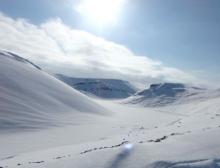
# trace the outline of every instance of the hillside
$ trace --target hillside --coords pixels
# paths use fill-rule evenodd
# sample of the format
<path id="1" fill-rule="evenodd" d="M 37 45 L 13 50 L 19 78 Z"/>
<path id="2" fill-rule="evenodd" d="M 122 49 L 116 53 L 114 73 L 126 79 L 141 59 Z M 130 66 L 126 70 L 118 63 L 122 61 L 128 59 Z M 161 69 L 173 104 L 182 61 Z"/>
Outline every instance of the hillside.
<path id="1" fill-rule="evenodd" d="M 63 122 L 68 123 L 74 123 L 74 121 L 67 119 L 70 118 L 79 116 L 84 113 L 91 114 L 104 114 L 105 109 L 95 103 L 89 98 L 65 84 L 41 70 L 40 68 L 31 62 L 16 55 L 8 52 L 0 52 L 0 122 L 0 129 L 9 129 L 11 128 L 16 129 L 48 127 L 54 125 L 58 125 Z"/>

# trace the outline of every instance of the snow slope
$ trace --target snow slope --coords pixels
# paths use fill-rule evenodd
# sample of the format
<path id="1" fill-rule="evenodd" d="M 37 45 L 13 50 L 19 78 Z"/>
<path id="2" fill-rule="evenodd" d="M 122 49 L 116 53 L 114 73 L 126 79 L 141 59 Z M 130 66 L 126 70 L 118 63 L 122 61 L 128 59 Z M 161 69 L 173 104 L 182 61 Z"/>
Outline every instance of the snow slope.
<path id="1" fill-rule="evenodd" d="M 213 98 L 220 97 L 220 93 L 219 90 L 213 90 L 202 88 L 192 86 L 184 84 L 178 83 L 163 83 L 159 84 L 152 84 L 149 88 L 136 93 L 136 94 L 123 101 L 123 103 L 137 104 L 140 105 L 147 107 L 154 107 L 170 105 L 181 104 L 189 103 L 193 101 L 195 102 L 202 101 Z"/>
<path id="2" fill-rule="evenodd" d="M 71 118 L 84 116 L 83 112 L 90 114 L 104 114 L 105 109 L 84 95 L 68 86 L 40 69 L 40 68 L 29 61 L 9 52 L 0 52 L 0 130 L 11 129 L 22 129 L 26 128 L 28 129 L 32 128 L 34 129 L 42 127 L 46 127 L 63 123 L 72 123 Z"/>
<path id="3" fill-rule="evenodd" d="M 126 81 L 114 79 L 104 79 L 84 78 L 77 78 L 69 77 L 59 74 L 55 76 L 57 77 L 57 78 L 66 83 L 72 87 L 88 95 L 94 95 L 101 98 L 110 99 L 119 99 L 128 97 L 134 94 L 137 90 L 137 89 L 128 82 Z"/>

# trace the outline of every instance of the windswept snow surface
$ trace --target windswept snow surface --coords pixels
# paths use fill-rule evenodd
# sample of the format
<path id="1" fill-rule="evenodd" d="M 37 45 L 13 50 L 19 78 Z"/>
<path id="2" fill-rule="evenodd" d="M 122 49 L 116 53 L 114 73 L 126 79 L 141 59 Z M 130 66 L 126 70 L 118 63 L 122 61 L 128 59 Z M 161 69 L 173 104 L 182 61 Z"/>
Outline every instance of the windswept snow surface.
<path id="1" fill-rule="evenodd" d="M 76 124 L 74 125 L 62 125 L 62 127 L 50 127 L 48 130 L 43 127 L 35 131 L 26 131 L 21 129 L 17 132 L 6 131 L 0 133 L 0 167 L 7 168 L 114 168 L 197 168 L 201 167 L 206 168 L 220 168 L 220 98 L 216 97 L 203 99 L 203 101 L 192 101 L 187 103 L 153 107 L 146 107 L 123 104 L 119 101 L 95 99 L 91 100 L 82 95 L 48 75 L 34 68 L 29 64 L 25 66 L 12 60 L 6 57 L 1 57 L 1 71 L 1 78 L 8 79 L 4 76 L 10 77 L 11 80 L 19 76 L 27 75 L 31 70 L 31 76 L 38 74 L 41 80 L 46 80 L 43 85 L 52 86 L 56 83 L 58 87 L 69 90 L 62 94 L 67 94 L 67 98 L 73 100 L 71 94 L 80 99 L 79 103 L 84 103 L 83 105 L 67 107 L 60 103 L 62 107 L 53 104 L 57 108 L 51 109 L 45 108 L 45 112 L 51 117 L 54 112 L 57 116 L 62 111 L 62 117 Z M 1 114 L 8 115 L 5 119 L 11 119 L 16 122 L 19 113 L 23 118 L 23 111 L 19 110 L 20 106 L 15 103 L 22 101 L 25 97 L 21 95 L 17 99 L 7 106 L 0 104 L 1 109 L 4 107 L 11 110 L 18 106 L 18 111 L 14 110 L 13 112 L 1 111 Z M 16 87 L 10 94 L 14 94 L 18 92 L 25 94 L 27 89 L 19 90 L 18 86 L 26 86 L 29 81 L 24 78 L 15 81 L 21 85 L 15 85 L 12 89 Z M 94 115 L 98 110 L 99 112 L 102 105 L 112 115 Z M 40 111 L 34 111 L 33 116 L 26 118 L 23 122 L 32 121 L 36 116 L 42 116 L 43 112 L 38 115 Z M 84 117 L 68 117 L 70 113 L 79 114 Z M 21 73 L 14 76 L 12 72 L 13 67 L 16 67 L 16 71 Z M 91 113 L 83 113 L 79 112 L 81 108 L 85 111 L 88 111 L 87 104 Z M 37 107 L 34 103 L 27 107 Z M 50 87 L 46 87 L 45 93 L 47 93 Z M 1 95 L 8 93 L 1 91 Z M 31 100 L 34 94 L 28 97 Z M 23 70 L 24 66 L 29 70 Z M 60 116 L 56 118 L 60 122 Z M 36 82 L 30 83 L 34 86 Z M 36 99 L 36 103 L 41 100 Z M 32 80 L 36 81 L 35 76 Z M 1 87 L 7 85 L 2 85 L 1 79 Z M 40 86 L 36 89 L 40 90 Z M 62 110 L 62 108 L 69 110 Z"/>
<path id="2" fill-rule="evenodd" d="M 184 105 L 155 108 L 141 108 L 120 104 L 111 101 L 95 100 L 106 108 L 112 109 L 112 115 L 108 118 L 96 119 L 96 123 L 92 122 L 95 118 L 90 118 L 87 123 L 83 123 L 73 126 L 45 130 L 34 132 L 28 132 L 13 134 L 0 134 L 1 142 L 0 166 L 4 167 L 13 168 L 21 167 L 30 168 L 62 168 L 60 167 L 70 168 L 74 167 L 79 168 L 150 168 L 187 167 L 195 167 L 216 168 L 220 167 L 220 144 L 219 140 L 220 136 L 220 98 Z"/>
<path id="3" fill-rule="evenodd" d="M 64 123 L 76 123 L 74 120 L 78 117 L 83 117 L 87 114 L 105 114 L 105 109 L 95 103 L 90 99 L 84 95 L 68 86 L 50 75 L 42 71 L 40 68 L 29 61 L 9 52 L 0 52 L 0 131 L 3 131 L 7 129 L 33 129 L 57 125 Z"/>

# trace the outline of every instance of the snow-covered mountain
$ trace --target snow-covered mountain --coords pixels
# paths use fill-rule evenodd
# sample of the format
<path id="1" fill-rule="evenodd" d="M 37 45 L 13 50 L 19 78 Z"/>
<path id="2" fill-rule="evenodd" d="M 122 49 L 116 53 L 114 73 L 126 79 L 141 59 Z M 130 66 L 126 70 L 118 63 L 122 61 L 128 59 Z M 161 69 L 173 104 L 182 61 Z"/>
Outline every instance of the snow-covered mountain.
<path id="1" fill-rule="evenodd" d="M 50 75 L 41 70 L 41 68 L 31 62 L 12 53 L 2 51 L 0 54 L 0 130 L 4 129 L 13 128 L 19 129 L 20 128 L 35 128 L 44 127 L 52 125 L 58 125 L 62 122 L 68 123 L 68 122 L 72 123 L 77 120 L 77 117 L 81 116 L 85 113 L 101 114 L 106 110 L 95 103 L 91 99 L 72 88 Z M 74 121 L 68 119 L 72 117 L 76 117 Z"/>
<path id="2" fill-rule="evenodd" d="M 183 104 L 188 103 L 194 101 L 199 101 L 206 100 L 210 98 L 220 97 L 220 92 L 217 90 L 211 90 L 203 88 L 191 86 L 189 85 L 178 83 L 163 83 L 159 84 L 151 84 L 149 88 L 136 93 L 135 95 L 130 97 L 123 102 L 135 104 L 140 104 L 144 106 L 153 107 L 163 106 L 173 104 Z"/>
<path id="3" fill-rule="evenodd" d="M 57 74 L 56 77 L 67 84 L 76 89 L 86 94 L 90 95 L 94 95 L 101 98 L 110 99 L 117 99 L 126 98 L 134 94 L 137 90 L 137 89 L 128 82 L 126 81 L 114 79 L 105 79 L 85 78 L 76 78 L 65 76 L 66 75 Z"/>

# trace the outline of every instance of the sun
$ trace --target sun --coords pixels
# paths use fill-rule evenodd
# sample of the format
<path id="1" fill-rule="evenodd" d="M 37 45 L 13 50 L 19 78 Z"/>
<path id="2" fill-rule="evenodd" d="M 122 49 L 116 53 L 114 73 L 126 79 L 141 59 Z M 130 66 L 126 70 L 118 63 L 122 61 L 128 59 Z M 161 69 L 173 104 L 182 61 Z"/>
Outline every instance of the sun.
<path id="1" fill-rule="evenodd" d="M 125 0 L 81 0 L 79 4 L 76 7 L 75 5 L 75 10 L 85 17 L 91 22 L 95 23 L 96 24 L 103 25 L 116 24 L 120 15 L 123 5 Z"/>

